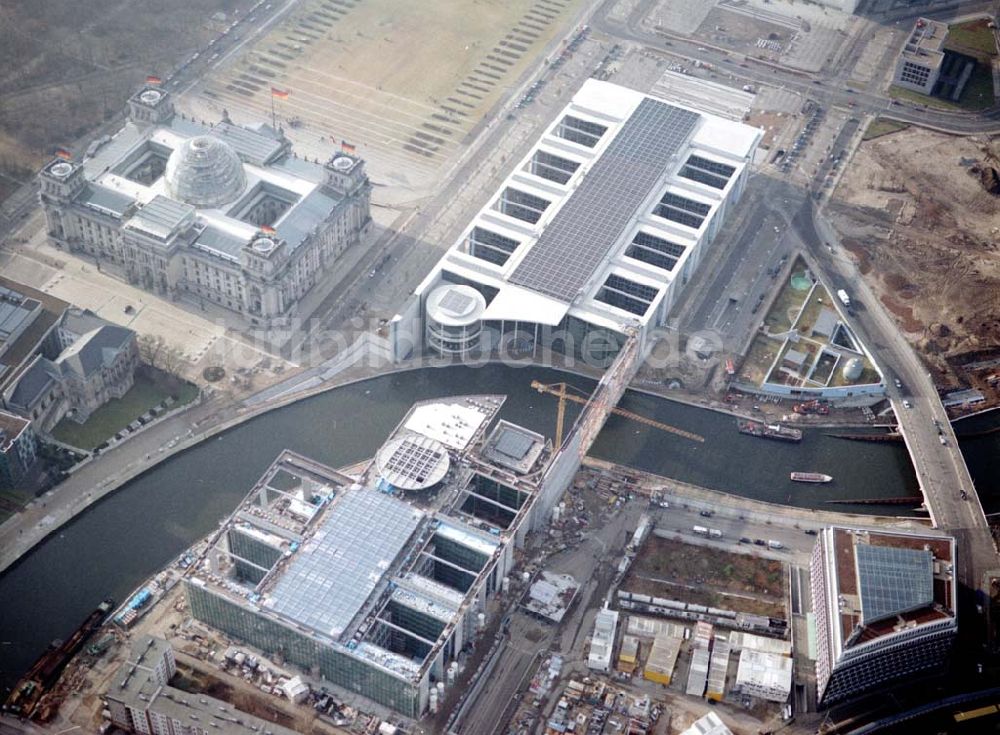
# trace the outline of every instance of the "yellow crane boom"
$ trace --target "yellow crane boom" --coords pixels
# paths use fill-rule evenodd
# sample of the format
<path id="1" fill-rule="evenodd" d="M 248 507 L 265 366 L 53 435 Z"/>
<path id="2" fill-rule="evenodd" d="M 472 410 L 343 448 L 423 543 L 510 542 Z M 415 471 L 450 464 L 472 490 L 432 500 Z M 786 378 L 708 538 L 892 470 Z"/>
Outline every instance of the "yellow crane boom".
<path id="1" fill-rule="evenodd" d="M 565 401 L 569 400 L 579 404 L 586 404 L 589 399 L 568 392 L 569 385 L 564 382 L 553 384 L 544 384 L 534 379 L 530 386 L 537 391 L 555 396 L 559 399 L 557 414 L 557 424 L 554 445 L 557 450 L 562 445 L 565 411 Z M 623 409 L 616 407 L 612 409 L 612 413 L 660 430 L 697 442 L 705 442 L 704 437 Z"/>

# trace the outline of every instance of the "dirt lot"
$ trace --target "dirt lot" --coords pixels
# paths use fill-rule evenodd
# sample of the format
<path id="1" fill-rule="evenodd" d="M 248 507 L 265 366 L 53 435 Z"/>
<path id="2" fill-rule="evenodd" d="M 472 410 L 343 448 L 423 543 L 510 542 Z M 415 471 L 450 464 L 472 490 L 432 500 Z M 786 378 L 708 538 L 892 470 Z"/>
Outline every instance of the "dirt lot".
<path id="1" fill-rule="evenodd" d="M 1000 342 L 1000 255 L 997 248 L 1000 231 L 1000 197 L 985 190 L 979 171 L 987 170 L 995 191 L 1000 192 L 994 170 L 1000 168 L 1000 139 L 958 138 L 912 127 L 864 142 L 842 178 L 831 203 L 834 222 L 864 276 L 935 373 L 939 385 L 951 387 L 970 385 L 986 390 L 985 377 L 990 371 L 967 372 L 960 365 L 996 356 Z"/>
<path id="2" fill-rule="evenodd" d="M 218 11 L 230 13 L 251 6 L 251 0 L 111 0 L 77 0 L 33 0 L 29 2 L 0 3 L 0 151 L 0 199 L 30 177 L 54 147 L 69 144 L 122 108 L 127 97 L 148 74 L 167 74 L 176 63 L 222 30 L 210 17 Z"/>
<path id="3" fill-rule="evenodd" d="M 665 598 L 737 611 L 784 617 L 784 571 L 781 562 L 759 558 L 750 554 L 735 554 L 712 548 L 692 545 L 668 539 L 651 536 L 642 548 L 622 586 L 626 590 Z"/>

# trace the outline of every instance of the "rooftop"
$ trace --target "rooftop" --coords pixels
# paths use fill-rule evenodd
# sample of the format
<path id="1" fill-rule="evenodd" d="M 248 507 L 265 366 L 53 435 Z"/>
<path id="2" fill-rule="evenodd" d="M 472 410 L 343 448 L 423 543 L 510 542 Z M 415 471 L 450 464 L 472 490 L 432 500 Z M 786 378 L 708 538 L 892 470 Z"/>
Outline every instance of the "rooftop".
<path id="1" fill-rule="evenodd" d="M 376 457 L 376 462 L 380 478 L 393 487 L 406 490 L 420 490 L 432 487 L 443 480 L 450 466 L 449 456 L 446 448 L 438 441 L 422 435 L 416 434 L 409 436 L 397 437 L 383 446 Z"/>
<path id="2" fill-rule="evenodd" d="M 615 243 L 693 131 L 700 117 L 697 113 L 646 97 L 640 103 L 568 200 L 552 219 L 535 244 L 510 276 L 510 282 L 567 302 L 574 301 Z M 616 206 L 608 207 L 608 193 L 613 193 Z"/>
<path id="3" fill-rule="evenodd" d="M 528 611 L 553 622 L 558 623 L 562 620 L 578 591 L 579 585 L 572 576 L 565 574 L 555 574 L 544 570 L 540 577 L 530 587 L 527 600 L 523 605 Z"/>
<path id="4" fill-rule="evenodd" d="M 494 469 L 478 456 L 484 436 L 503 404 L 503 396 L 471 395 L 415 403 L 373 459 L 339 472 L 286 450 L 279 456 L 213 538 L 193 570 L 189 583 L 225 598 L 252 613 L 307 634 L 316 641 L 409 681 L 424 676 L 446 634 L 422 629 L 415 632 L 416 648 L 402 644 L 399 635 L 410 635 L 405 608 L 442 623 L 441 631 L 450 630 L 472 611 L 479 591 L 503 557 L 502 550 L 518 531 L 516 525 L 502 527 L 461 508 L 474 478 Z M 511 476 L 507 486 L 522 495 L 517 511 L 530 508 L 534 479 Z M 427 483 L 440 476 L 433 493 L 410 493 L 404 482 Z M 434 456 L 423 463 L 424 449 Z"/>
<path id="5" fill-rule="evenodd" d="M 736 683 L 737 687 L 749 686 L 774 692 L 775 698 L 779 701 L 783 700 L 791 690 L 793 661 L 790 657 L 744 648 L 740 655 L 737 672 Z"/>
<path id="6" fill-rule="evenodd" d="M 486 440 L 481 453 L 484 458 L 493 463 L 513 470 L 522 474 L 529 472 L 536 464 L 546 446 L 545 438 L 541 435 L 505 421 L 501 420 Z"/>
<path id="7" fill-rule="evenodd" d="M 127 228 L 136 230 L 160 240 L 166 240 L 179 228 L 183 226 L 189 226 L 193 221 L 196 210 L 189 204 L 158 194 L 138 211 L 128 222 Z"/>
<path id="8" fill-rule="evenodd" d="M 216 135 L 202 135 L 186 139 L 172 152 L 166 165 L 165 178 L 170 195 L 181 202 L 205 208 L 215 208 L 233 201 L 241 194 L 246 186 L 246 177 L 240 157 L 226 141 Z"/>
<path id="9" fill-rule="evenodd" d="M 419 525 L 423 515 L 420 511 L 391 497 L 373 490 L 359 489 L 345 493 L 334 502 L 327 515 L 263 596 L 262 605 L 287 618 L 337 640 L 387 573 Z"/>
<path id="10" fill-rule="evenodd" d="M 556 326 L 569 316 L 619 332 L 631 323 L 647 321 L 672 280 L 677 277 L 749 163 L 761 135 L 761 130 L 668 100 L 593 79 L 583 85 L 439 263 L 416 290 L 420 295 L 457 280 L 482 285 L 489 301 L 482 319 L 528 322 Z"/>
<path id="11" fill-rule="evenodd" d="M 13 342 L 41 313 L 41 303 L 16 291 L 0 287 L 0 356 L 4 353 L 7 346 Z"/>
<path id="12" fill-rule="evenodd" d="M 197 223 L 190 240 L 194 246 L 230 261 L 237 261 L 241 250 L 259 234 L 259 224 L 250 215 L 259 199 L 272 195 L 288 206 L 270 224 L 292 252 L 314 233 L 318 225 L 330 216 L 341 202 L 341 196 L 325 185 L 326 173 L 323 165 L 293 157 L 289 141 L 265 125 L 245 127 L 225 121 L 210 126 L 177 115 L 161 124 L 145 127 L 129 122 L 105 143 L 90 150 L 82 165 L 88 182 L 76 203 L 95 208 L 154 238 L 164 239 Z"/>
<path id="13" fill-rule="evenodd" d="M 954 562 L 954 540 L 950 537 L 863 531 L 835 527 L 824 532 L 818 543 L 827 544 L 833 555 L 831 562 L 841 625 L 839 635 L 845 647 L 865 643 L 901 630 L 954 617 L 956 613 Z"/>
<path id="14" fill-rule="evenodd" d="M 401 429 L 409 432 L 416 433 L 437 441 L 452 450 L 463 451 L 470 445 L 476 435 L 489 421 L 502 402 L 502 398 L 491 396 L 480 396 L 467 399 L 460 402 L 452 400 L 439 401 L 435 400 L 418 403 L 413 406 L 402 424 Z"/>
<path id="15" fill-rule="evenodd" d="M 103 368 L 112 364 L 118 355 L 135 337 L 135 332 L 127 328 L 112 324 L 106 324 L 81 336 L 71 345 L 61 352 L 54 363 L 64 370 L 68 369 L 83 377 L 88 377 Z"/>
<path id="16" fill-rule="evenodd" d="M 153 669 L 163 658 L 165 650 L 171 647 L 166 641 L 145 635 L 135 641 L 128 660 L 120 669 L 109 689 L 109 696 L 137 710 L 150 710 L 203 731 L 208 730 L 219 735 L 247 735 L 254 732 L 263 735 L 295 735 L 294 731 L 237 709 L 228 703 L 202 693 L 192 693 L 168 685 L 162 686 L 153 674 Z"/>
<path id="17" fill-rule="evenodd" d="M 69 306 L 67 302 L 41 291 L 0 276 L 0 294 L 7 294 L 5 301 L 10 304 L 16 302 L 19 296 L 30 301 L 39 303 L 41 307 L 29 321 L 21 323 L 20 330 L 14 328 L 13 321 L 8 326 L 8 338 L 0 337 L 0 389 L 6 388 L 20 372 L 28 366 L 30 357 L 40 349 L 41 343 Z"/>
<path id="18" fill-rule="evenodd" d="M 925 65 L 939 65 L 943 57 L 943 49 L 949 30 L 948 24 L 938 21 L 921 17 L 916 21 L 913 29 L 904 46 L 903 55 L 909 57 Z"/>
<path id="19" fill-rule="evenodd" d="M 697 720 L 687 729 L 683 731 L 680 735 L 733 735 L 732 732 L 715 712 L 710 712 Z"/>

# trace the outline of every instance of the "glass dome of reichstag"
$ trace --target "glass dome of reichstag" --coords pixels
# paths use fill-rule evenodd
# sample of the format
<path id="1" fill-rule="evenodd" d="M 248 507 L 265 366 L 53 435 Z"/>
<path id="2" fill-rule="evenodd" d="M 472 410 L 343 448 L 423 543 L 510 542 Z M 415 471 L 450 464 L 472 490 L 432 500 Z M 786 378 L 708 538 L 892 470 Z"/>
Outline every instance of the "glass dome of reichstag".
<path id="1" fill-rule="evenodd" d="M 187 140 L 171 154 L 166 165 L 165 174 L 169 196 L 200 208 L 216 208 L 233 201 L 241 194 L 247 183 L 242 163 L 236 153 L 225 141 L 209 136 L 199 136 Z"/>

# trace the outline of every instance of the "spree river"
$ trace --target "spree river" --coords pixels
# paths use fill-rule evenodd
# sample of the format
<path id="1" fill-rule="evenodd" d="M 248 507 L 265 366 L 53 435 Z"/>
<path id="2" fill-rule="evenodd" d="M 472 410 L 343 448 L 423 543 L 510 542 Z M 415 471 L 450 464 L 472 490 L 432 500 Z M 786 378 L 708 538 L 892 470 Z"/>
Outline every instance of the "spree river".
<path id="1" fill-rule="evenodd" d="M 492 366 L 428 368 L 373 379 L 340 388 L 262 415 L 171 458 L 131 482 L 60 529 L 0 577 L 0 691 L 6 691 L 53 639 L 67 635 L 105 596 L 121 601 L 130 591 L 224 519 L 281 450 L 287 448 L 336 467 L 370 458 L 414 401 L 457 394 L 494 392 L 509 396 L 500 416 L 549 436 L 554 434 L 556 399 L 530 389 L 532 378 L 551 383 L 566 380 L 587 391 L 594 382 L 539 367 Z M 820 430 L 807 430 L 800 445 L 741 436 L 730 416 L 630 392 L 621 407 L 704 436 L 705 443 L 697 443 L 612 415 L 591 454 L 694 484 L 771 502 L 863 512 L 906 513 L 907 506 L 823 506 L 829 498 L 888 498 L 917 494 L 917 482 L 902 444 L 853 442 L 829 437 Z M 836 478 L 830 487 L 791 484 L 788 473 L 796 470 L 826 472 Z M 999 435 L 974 440 L 981 459 L 971 463 L 988 476 Z M 570 403 L 566 421 L 574 419 L 579 409 Z"/>

